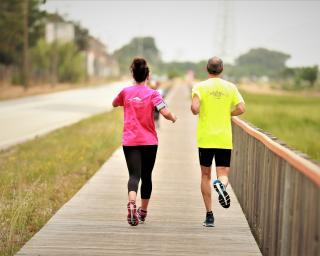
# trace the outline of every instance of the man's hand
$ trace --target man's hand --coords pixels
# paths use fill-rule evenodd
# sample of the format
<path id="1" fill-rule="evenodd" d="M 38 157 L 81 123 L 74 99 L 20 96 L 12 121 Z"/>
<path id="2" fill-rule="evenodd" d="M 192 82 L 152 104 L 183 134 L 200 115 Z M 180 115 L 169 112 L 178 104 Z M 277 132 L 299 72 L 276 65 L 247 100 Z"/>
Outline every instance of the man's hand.
<path id="1" fill-rule="evenodd" d="M 231 112 L 231 116 L 237 116 L 243 114 L 245 111 L 245 106 L 244 102 L 240 102 L 240 103 L 236 105 L 235 109 Z"/>

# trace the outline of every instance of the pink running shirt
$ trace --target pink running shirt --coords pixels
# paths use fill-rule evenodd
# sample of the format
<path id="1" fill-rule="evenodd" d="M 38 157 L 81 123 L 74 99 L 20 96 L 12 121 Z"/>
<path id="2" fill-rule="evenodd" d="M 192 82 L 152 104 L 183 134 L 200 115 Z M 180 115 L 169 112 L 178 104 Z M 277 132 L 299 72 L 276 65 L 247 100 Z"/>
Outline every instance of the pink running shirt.
<path id="1" fill-rule="evenodd" d="M 122 143 L 125 146 L 150 145 L 157 145 L 158 141 L 157 134 L 155 129 L 153 113 L 154 113 L 155 107 L 159 110 L 166 107 L 162 97 L 157 91 L 150 88 L 144 85 L 133 85 L 123 89 L 114 100 L 116 104 L 124 107 L 124 123 Z"/>

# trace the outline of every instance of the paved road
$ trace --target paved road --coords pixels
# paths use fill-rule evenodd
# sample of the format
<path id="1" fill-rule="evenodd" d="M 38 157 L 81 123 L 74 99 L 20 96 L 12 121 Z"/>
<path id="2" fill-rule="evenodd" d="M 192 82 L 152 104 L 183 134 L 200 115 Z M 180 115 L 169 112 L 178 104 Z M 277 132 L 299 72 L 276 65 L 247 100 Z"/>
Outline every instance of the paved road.
<path id="1" fill-rule="evenodd" d="M 4 101 L 0 102 L 0 149 L 2 149 L 46 133 L 63 126 L 71 124 L 91 115 L 109 110 L 111 107 L 111 102 L 113 98 L 120 90 L 124 86 L 130 82 L 116 82 L 109 85 L 78 89 L 44 95 L 34 96 L 19 99 Z"/>
<path id="2" fill-rule="evenodd" d="M 140 255 L 151 256 L 192 256 L 196 255 L 231 256 L 261 256 L 260 251 L 250 231 L 244 215 L 231 187 L 228 187 L 232 202 L 231 207 L 227 209 L 222 208 L 217 202 L 216 193 L 214 193 L 214 212 L 216 220 L 215 228 L 202 228 L 202 222 L 205 216 L 205 212 L 200 191 L 200 171 L 198 161 L 195 137 L 196 129 L 196 118 L 190 114 L 190 96 L 186 87 L 174 87 L 167 98 L 170 107 L 177 115 L 179 119 L 174 125 L 169 122 L 161 122 L 159 134 L 159 150 L 153 174 L 153 194 L 146 223 L 135 227 L 130 227 L 126 220 L 127 186 L 128 173 L 122 150 L 117 150 L 113 155 L 81 190 L 53 216 L 51 220 L 18 252 L 16 256 L 53 256 L 57 255 L 70 256 Z"/>

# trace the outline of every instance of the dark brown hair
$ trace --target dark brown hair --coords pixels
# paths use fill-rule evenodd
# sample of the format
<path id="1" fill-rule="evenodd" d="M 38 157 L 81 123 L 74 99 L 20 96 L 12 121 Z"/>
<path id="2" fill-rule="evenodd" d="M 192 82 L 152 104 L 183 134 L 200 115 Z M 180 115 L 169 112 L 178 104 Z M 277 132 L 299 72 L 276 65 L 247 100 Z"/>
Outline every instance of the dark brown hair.
<path id="1" fill-rule="evenodd" d="M 149 75 L 149 68 L 145 59 L 140 57 L 137 57 L 133 59 L 130 69 L 131 68 L 132 75 L 136 82 L 142 82 L 146 80 Z"/>

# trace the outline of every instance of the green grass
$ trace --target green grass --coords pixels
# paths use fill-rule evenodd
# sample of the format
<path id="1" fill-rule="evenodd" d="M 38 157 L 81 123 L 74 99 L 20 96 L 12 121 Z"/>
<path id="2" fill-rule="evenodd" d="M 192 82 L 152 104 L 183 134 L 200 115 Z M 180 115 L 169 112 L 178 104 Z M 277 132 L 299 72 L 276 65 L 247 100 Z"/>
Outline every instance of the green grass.
<path id="1" fill-rule="evenodd" d="M 293 96 L 267 95 L 246 93 L 242 92 L 243 95 L 246 102 L 246 113 L 241 117 L 246 120 L 247 120 L 256 126 L 272 134 L 290 146 L 308 155 L 312 158 L 319 161 L 320 159 L 320 97 L 302 96 L 297 95 Z"/>
<path id="2" fill-rule="evenodd" d="M 115 110 L 108 113 L 95 116 L 68 127 L 57 130 L 45 136 L 11 148 L 5 151 L 0 152 L 0 255 L 14 255 L 21 246 L 33 236 L 65 202 L 69 200 L 99 168 L 120 144 L 122 128 L 122 110 Z"/>

